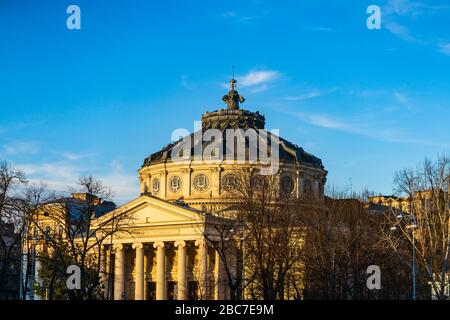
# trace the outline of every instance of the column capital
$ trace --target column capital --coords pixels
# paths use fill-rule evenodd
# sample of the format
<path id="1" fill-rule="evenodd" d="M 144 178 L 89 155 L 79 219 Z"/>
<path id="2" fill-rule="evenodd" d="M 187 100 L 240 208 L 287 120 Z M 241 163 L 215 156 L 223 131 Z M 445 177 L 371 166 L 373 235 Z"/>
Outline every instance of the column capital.
<path id="1" fill-rule="evenodd" d="M 158 248 L 159 247 L 164 248 L 164 242 L 162 241 L 157 241 L 159 242 L 154 242 L 153 245 L 154 248 Z"/>
<path id="2" fill-rule="evenodd" d="M 113 244 L 114 249 L 117 250 L 122 250 L 124 249 L 124 245 L 121 243 L 115 243 L 117 244 Z"/>
<path id="3" fill-rule="evenodd" d="M 211 173 L 219 173 L 224 170 L 224 168 L 219 166 L 220 167 L 210 167 L 209 169 Z"/>
<path id="4" fill-rule="evenodd" d="M 191 168 L 184 168 L 181 170 L 183 174 L 190 173 L 194 172 L 193 171 L 193 169 Z"/>
<path id="5" fill-rule="evenodd" d="M 184 247 L 186 246 L 186 242 L 183 240 L 177 240 L 176 242 L 175 240 L 174 246 L 177 247 Z"/>
<path id="6" fill-rule="evenodd" d="M 140 248 L 138 249 L 143 249 L 143 244 L 139 242 L 135 242 L 137 243 L 133 243 L 132 248 L 135 249 Z"/>
<path id="7" fill-rule="evenodd" d="M 195 240 L 195 246 L 203 246 L 207 245 L 207 242 L 205 238 L 201 239 Z"/>

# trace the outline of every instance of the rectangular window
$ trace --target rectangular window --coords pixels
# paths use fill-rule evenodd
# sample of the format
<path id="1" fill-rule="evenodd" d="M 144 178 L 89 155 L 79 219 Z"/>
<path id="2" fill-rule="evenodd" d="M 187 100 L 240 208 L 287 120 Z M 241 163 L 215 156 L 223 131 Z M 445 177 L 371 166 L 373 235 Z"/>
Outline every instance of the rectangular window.
<path id="1" fill-rule="evenodd" d="M 176 282 L 172 281 L 168 281 L 167 284 L 167 299 L 170 300 L 176 300 L 176 296 L 177 288 Z"/>
<path id="2" fill-rule="evenodd" d="M 147 285 L 147 300 L 156 300 L 156 283 L 154 282 L 149 281 Z"/>
<path id="3" fill-rule="evenodd" d="M 198 300 L 198 285 L 197 281 L 189 281 L 188 284 L 188 299 L 191 300 Z"/>

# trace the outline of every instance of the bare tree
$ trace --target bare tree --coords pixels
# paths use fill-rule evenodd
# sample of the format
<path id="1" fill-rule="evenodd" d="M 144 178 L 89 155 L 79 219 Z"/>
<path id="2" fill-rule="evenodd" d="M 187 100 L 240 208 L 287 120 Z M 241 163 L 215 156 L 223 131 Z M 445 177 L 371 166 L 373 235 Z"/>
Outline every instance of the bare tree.
<path id="1" fill-rule="evenodd" d="M 0 243 L 0 258 L 1 262 L 0 273 L 0 293 L 7 289 L 6 288 L 8 281 L 8 272 L 11 268 L 9 267 L 15 262 L 12 260 L 17 259 L 17 254 L 15 254 L 14 248 L 20 247 L 20 238 L 15 230 L 14 221 L 15 215 L 19 204 L 19 200 L 17 196 L 17 188 L 26 183 L 25 176 L 23 172 L 14 168 L 6 162 L 0 162 L 0 232 L 4 233 L 5 237 L 7 229 L 11 229 L 10 226 L 13 226 L 8 235 L 8 241 L 4 242 L 1 238 L 2 243 Z"/>
<path id="2" fill-rule="evenodd" d="M 287 295 L 287 287 L 294 293 L 290 296 L 300 298 L 300 292 L 302 272 L 301 256 L 303 247 L 302 230 L 299 217 L 300 211 L 297 200 L 293 198 L 290 192 L 285 193 L 280 189 L 278 176 L 261 176 L 252 171 L 244 171 L 227 187 L 228 197 L 219 205 L 213 205 L 203 208 L 208 217 L 205 237 L 218 254 L 223 267 L 230 299 L 284 299 Z"/>
<path id="3" fill-rule="evenodd" d="M 243 260 L 242 262 L 244 279 L 242 288 L 246 288 L 244 296 L 266 300 L 285 299 L 287 287 L 291 284 L 295 289 L 302 281 L 302 266 L 303 238 L 304 230 L 301 225 L 300 217 L 302 208 L 292 194 L 292 190 L 283 190 L 280 186 L 279 175 L 263 176 L 254 171 L 242 174 L 238 182 L 239 186 L 233 190 L 237 216 L 242 225 L 242 232 L 239 236 L 242 241 Z"/>
<path id="4" fill-rule="evenodd" d="M 390 223 L 399 229 L 402 239 L 407 241 L 413 249 L 419 268 L 419 272 L 423 270 L 434 293 L 435 298 L 441 300 L 449 298 L 450 290 L 449 276 L 450 242 L 450 196 L 449 192 L 450 180 L 450 158 L 446 156 L 441 156 L 434 162 L 427 159 L 416 169 L 407 169 L 399 171 L 395 176 L 394 183 L 397 191 L 406 196 L 410 202 L 410 207 L 400 214 L 387 214 Z M 391 247 L 398 251 L 397 235 L 393 234 L 389 237 Z"/>
<path id="5" fill-rule="evenodd" d="M 242 274 L 242 263 L 245 258 L 243 248 L 244 240 L 243 231 L 243 220 L 236 217 L 236 208 L 233 201 L 228 204 L 213 204 L 203 208 L 208 218 L 206 223 L 208 232 L 204 234 L 209 244 L 217 253 L 220 260 L 215 263 L 222 263 L 224 271 L 225 278 L 225 283 L 221 283 L 217 278 L 213 283 L 210 283 L 210 287 L 226 285 L 229 297 L 232 301 L 242 298 L 242 289 L 244 285 Z"/>
<path id="6" fill-rule="evenodd" d="M 368 207 L 365 194 L 353 194 L 333 189 L 325 200 L 325 205 L 322 210 L 308 210 L 302 217 L 307 230 L 305 238 L 305 263 L 306 269 L 305 282 L 306 286 L 305 299 L 342 299 L 346 300 L 385 299 L 398 299 L 405 298 L 405 291 L 409 286 L 409 273 L 407 268 L 402 262 L 382 240 L 383 230 L 386 226 L 384 215 L 385 209 L 380 210 Z M 372 265 L 380 267 L 382 278 L 382 286 L 379 290 L 375 289 L 371 290 L 367 289 L 367 268 Z M 405 245 L 398 247 L 403 250 Z"/>
<path id="7" fill-rule="evenodd" d="M 102 215 L 115 208 L 112 203 L 105 204 L 104 200 L 110 200 L 111 192 L 109 188 L 104 186 L 102 182 L 92 177 L 81 177 L 78 182 L 80 188 L 77 194 L 71 197 L 62 197 L 58 195 L 54 195 L 52 200 L 39 208 L 35 214 L 35 226 L 41 235 L 38 242 L 41 246 L 41 258 L 47 268 L 51 267 L 55 272 L 59 269 L 66 270 L 69 265 L 75 265 L 80 268 L 81 284 L 81 290 L 67 290 L 68 298 L 76 300 L 95 299 L 104 297 L 101 292 L 105 284 L 101 280 L 102 271 L 101 251 L 102 245 L 108 244 L 113 235 L 122 230 L 124 226 L 120 222 L 125 220 L 125 215 L 111 219 L 100 219 Z M 56 282 L 48 281 L 45 285 L 50 286 Z M 54 293 L 54 286 L 46 289 Z"/>
<path id="8" fill-rule="evenodd" d="M 33 216 L 35 211 L 42 203 L 46 199 L 47 193 L 45 185 L 41 184 L 31 184 L 27 181 L 24 173 L 6 162 L 0 162 L 0 226 L 3 230 L 7 226 L 11 226 L 13 231 L 8 237 L 9 241 L 7 246 L 2 247 L 3 252 L 0 255 L 2 258 L 2 267 L 0 271 L 0 289 L 7 280 L 7 272 L 12 262 L 14 265 L 14 272 L 20 276 L 21 280 L 17 287 L 20 287 L 21 294 L 20 299 L 25 299 L 29 285 L 29 279 L 31 275 L 31 268 L 33 244 L 28 236 L 29 231 L 33 223 Z"/>

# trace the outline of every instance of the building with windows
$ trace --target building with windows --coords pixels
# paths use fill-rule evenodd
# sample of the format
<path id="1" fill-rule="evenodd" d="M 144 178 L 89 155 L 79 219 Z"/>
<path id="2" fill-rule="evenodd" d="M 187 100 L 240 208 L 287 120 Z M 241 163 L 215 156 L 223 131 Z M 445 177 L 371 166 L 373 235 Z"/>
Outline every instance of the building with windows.
<path id="1" fill-rule="evenodd" d="M 20 293 L 20 257 L 21 259 L 20 250 L 20 235 L 16 232 L 14 224 L 0 221 L 0 300 L 14 300 L 19 299 Z"/>
<path id="2" fill-rule="evenodd" d="M 161 299 L 228 299 L 229 295 L 224 273 L 224 266 L 218 253 L 210 243 L 214 237 L 205 239 L 205 234 L 214 234 L 214 224 L 218 222 L 213 214 L 206 214 L 207 209 L 217 206 L 225 207 L 234 204 L 228 189 L 238 187 L 236 183 L 243 172 L 260 171 L 271 166 L 282 191 L 295 197 L 309 199 L 316 203 L 323 201 L 327 173 L 320 159 L 305 151 L 300 147 L 265 129 L 265 118 L 262 114 L 242 109 L 239 105 L 246 100 L 236 91 L 236 80 L 231 79 L 229 92 L 222 98 L 226 108 L 204 113 L 201 118 L 202 128 L 178 141 L 167 145 L 147 157 L 138 171 L 140 182 L 140 195 L 135 199 L 97 218 L 98 223 L 124 216 L 125 231 L 116 234 L 111 241 L 104 244 L 100 251 L 103 282 L 105 283 L 105 296 L 109 298 L 142 300 Z M 234 273 L 239 269 L 235 265 Z"/>

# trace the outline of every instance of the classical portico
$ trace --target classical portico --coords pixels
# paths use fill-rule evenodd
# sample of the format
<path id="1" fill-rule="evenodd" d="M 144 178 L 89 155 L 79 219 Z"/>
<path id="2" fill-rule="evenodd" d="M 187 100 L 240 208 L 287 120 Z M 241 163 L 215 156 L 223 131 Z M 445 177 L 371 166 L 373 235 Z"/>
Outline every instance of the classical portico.
<path id="1" fill-rule="evenodd" d="M 207 239 L 203 236 L 207 224 L 205 216 L 202 212 L 172 203 L 147 195 L 143 195 L 137 199 L 106 215 L 101 219 L 111 219 L 114 215 L 124 226 L 125 232 L 119 232 L 113 237 L 112 244 L 105 242 L 101 254 L 101 259 L 105 273 L 105 296 L 110 289 L 115 300 L 133 299 L 138 300 L 157 300 L 176 299 L 180 300 L 195 299 L 226 299 L 226 283 L 221 261 L 210 242 L 211 238 Z M 108 282 L 107 277 L 113 277 Z"/>
<path id="2" fill-rule="evenodd" d="M 102 280 L 105 284 L 105 296 L 110 299 L 160 300 L 165 299 L 229 299 L 225 268 L 219 254 L 214 249 L 219 239 L 214 237 L 216 223 L 222 223 L 216 215 L 204 213 L 214 211 L 213 207 L 222 207 L 231 212 L 234 205 L 233 190 L 239 183 L 239 179 L 251 172 L 257 177 L 262 164 L 243 160 L 238 155 L 251 155 L 254 150 L 265 151 L 271 158 L 270 165 L 277 169 L 273 172 L 279 196 L 297 199 L 305 206 L 314 206 L 324 201 L 324 188 L 327 173 L 320 159 L 274 133 L 265 129 L 265 117 L 257 111 L 253 112 L 239 107 L 245 100 L 236 90 L 236 79 L 230 81 L 230 90 L 222 99 L 227 108 L 204 113 L 201 118 L 202 127 L 180 140 L 166 145 L 146 158 L 138 171 L 140 183 L 140 197 L 99 218 L 98 222 L 119 219 L 123 230 L 114 234 L 113 239 L 103 242 L 100 260 L 103 264 Z M 235 258 L 241 256 L 231 243 L 232 252 L 222 252 L 222 258 L 226 255 L 228 275 L 239 278 L 238 270 L 246 269 L 236 265 L 243 260 Z M 213 134 L 215 140 L 223 142 L 211 149 L 209 134 Z M 242 143 L 234 145 L 235 138 Z"/>

